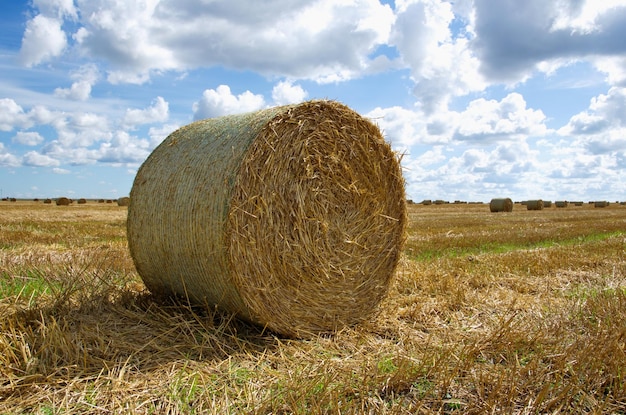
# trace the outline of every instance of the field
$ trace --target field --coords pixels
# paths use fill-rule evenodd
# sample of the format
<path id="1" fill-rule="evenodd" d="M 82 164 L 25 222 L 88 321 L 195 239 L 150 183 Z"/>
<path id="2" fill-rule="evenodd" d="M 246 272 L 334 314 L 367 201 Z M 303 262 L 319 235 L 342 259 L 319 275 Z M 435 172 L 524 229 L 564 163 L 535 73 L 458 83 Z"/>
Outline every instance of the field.
<path id="1" fill-rule="evenodd" d="M 120 413 L 153 414 L 316 414 L 450 414 L 626 413 L 626 206 L 595 207 L 588 205 L 530 211 L 516 204 L 512 213 L 490 213 L 488 204 L 409 205 L 409 232 L 398 274 L 378 314 L 364 324 L 330 335 L 306 339 L 281 338 L 209 307 L 194 307 L 153 297 L 144 287 L 128 254 L 125 233 L 126 207 L 99 204 L 59 206 L 25 202 L 0 202 L 0 414 L 97 414 Z"/>

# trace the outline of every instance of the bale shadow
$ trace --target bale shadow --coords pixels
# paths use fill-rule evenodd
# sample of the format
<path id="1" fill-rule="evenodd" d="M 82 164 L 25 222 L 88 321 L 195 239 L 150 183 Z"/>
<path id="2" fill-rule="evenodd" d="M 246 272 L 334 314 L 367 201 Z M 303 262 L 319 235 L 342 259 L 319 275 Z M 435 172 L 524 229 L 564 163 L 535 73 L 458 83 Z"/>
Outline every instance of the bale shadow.
<path id="1" fill-rule="evenodd" d="M 79 304 L 69 301 L 25 308 L 0 306 L 0 350 L 2 357 L 0 368 L 0 402 L 8 402 L 26 398 L 36 389 L 40 391 L 42 387 L 57 390 L 73 384 L 104 378 L 113 379 L 154 372 L 177 363 L 189 363 L 215 365 L 234 357 L 253 357 L 276 347 L 280 340 L 276 335 L 209 306 L 192 306 L 176 299 L 162 297 L 146 292 L 125 290 L 112 295 L 108 293 Z"/>

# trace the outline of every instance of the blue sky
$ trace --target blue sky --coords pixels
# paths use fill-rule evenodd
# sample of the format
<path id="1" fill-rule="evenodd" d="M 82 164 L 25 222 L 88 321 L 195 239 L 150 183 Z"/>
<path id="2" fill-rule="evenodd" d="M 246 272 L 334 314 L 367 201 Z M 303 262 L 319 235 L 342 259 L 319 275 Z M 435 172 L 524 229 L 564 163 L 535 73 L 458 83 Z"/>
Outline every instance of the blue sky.
<path id="1" fill-rule="evenodd" d="M 137 169 L 154 148 L 172 131 L 197 119 L 242 112 L 312 99 L 335 99 L 376 122 L 396 151 L 402 153 L 408 197 L 417 201 L 424 199 L 487 201 L 494 197 L 554 200 L 626 200 L 626 0 L 461 0 L 457 1 L 427 0 L 270 0 L 262 2 L 247 0 L 146 0 L 126 3 L 107 0 L 19 0 L 0 3 L 0 192 L 3 197 L 60 197 L 113 198 L 128 195 Z"/>

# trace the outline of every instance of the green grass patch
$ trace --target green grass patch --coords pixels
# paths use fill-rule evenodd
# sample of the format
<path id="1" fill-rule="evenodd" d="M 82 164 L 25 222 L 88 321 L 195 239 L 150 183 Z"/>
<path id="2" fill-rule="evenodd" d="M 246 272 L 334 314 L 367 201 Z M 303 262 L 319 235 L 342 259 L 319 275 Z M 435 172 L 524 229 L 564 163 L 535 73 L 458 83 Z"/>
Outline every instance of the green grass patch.
<path id="1" fill-rule="evenodd" d="M 599 233 L 588 234 L 566 239 L 547 239 L 534 242 L 523 241 L 515 242 L 491 242 L 483 243 L 473 246 L 450 246 L 431 249 L 427 249 L 416 252 L 410 249 L 407 254 L 410 259 L 418 261 L 428 261 L 440 258 L 459 258 L 476 255 L 487 254 L 501 254 L 520 250 L 547 249 L 556 246 L 572 246 L 597 242 L 601 242 L 612 238 L 625 236 L 626 232 L 619 231 Z"/>

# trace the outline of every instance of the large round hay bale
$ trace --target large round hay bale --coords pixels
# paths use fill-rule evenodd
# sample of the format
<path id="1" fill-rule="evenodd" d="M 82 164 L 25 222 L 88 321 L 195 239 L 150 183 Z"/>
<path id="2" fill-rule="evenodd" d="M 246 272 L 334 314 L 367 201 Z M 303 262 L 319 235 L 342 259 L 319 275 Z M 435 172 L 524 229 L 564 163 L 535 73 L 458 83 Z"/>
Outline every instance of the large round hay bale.
<path id="1" fill-rule="evenodd" d="M 544 204 L 543 200 L 539 199 L 537 200 L 530 200 L 526 201 L 526 204 L 527 210 L 543 210 L 544 206 Z"/>
<path id="2" fill-rule="evenodd" d="M 595 201 L 594 203 L 594 207 L 599 208 L 608 207 L 610 203 L 607 201 Z"/>
<path id="3" fill-rule="evenodd" d="M 118 198 L 117 201 L 118 206 L 129 206 L 130 204 L 130 197 L 120 197 L 122 198 Z"/>
<path id="4" fill-rule="evenodd" d="M 77 200 L 77 203 L 80 204 L 86 204 L 87 202 L 88 201 L 84 198 L 81 198 Z"/>
<path id="5" fill-rule="evenodd" d="M 311 333 L 327 332 L 358 323 L 372 314 L 386 294 L 398 262 L 405 237 L 406 213 L 404 183 L 398 158 L 375 125 L 340 103 L 329 101 L 310 101 L 301 104 L 277 107 L 256 112 L 197 121 L 174 132 L 159 145 L 141 166 L 134 180 L 127 222 L 129 248 L 138 272 L 150 291 L 186 298 L 195 303 L 214 304 L 247 320 L 288 336 L 302 336 Z"/>
<path id="6" fill-rule="evenodd" d="M 558 208 L 564 208 L 568 207 L 569 203 L 568 201 L 555 201 L 555 206 Z"/>
<path id="7" fill-rule="evenodd" d="M 490 212 L 512 212 L 513 208 L 513 201 L 509 198 L 495 198 L 490 201 Z"/>
<path id="8" fill-rule="evenodd" d="M 65 197 L 60 197 L 56 199 L 56 205 L 59 206 L 68 206 L 71 204 L 71 200 L 69 198 Z"/>
<path id="9" fill-rule="evenodd" d="M 52 202 L 53 201 L 49 198 L 46 198 L 43 203 L 46 204 L 51 204 Z"/>

